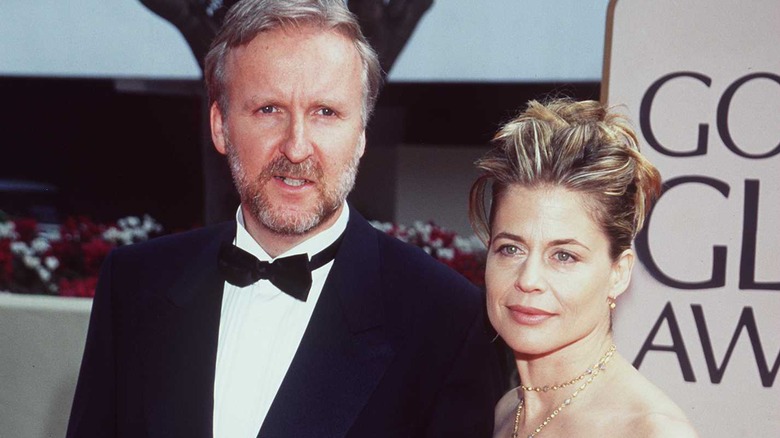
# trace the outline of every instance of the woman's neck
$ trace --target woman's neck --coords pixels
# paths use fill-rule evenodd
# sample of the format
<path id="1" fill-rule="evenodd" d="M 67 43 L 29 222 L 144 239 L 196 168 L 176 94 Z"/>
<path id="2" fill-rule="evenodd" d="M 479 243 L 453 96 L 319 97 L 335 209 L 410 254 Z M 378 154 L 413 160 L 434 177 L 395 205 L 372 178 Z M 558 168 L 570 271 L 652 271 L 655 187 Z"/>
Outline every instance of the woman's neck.
<path id="1" fill-rule="evenodd" d="M 537 413 L 553 409 L 582 385 L 611 349 L 613 342 L 611 335 L 606 335 L 596 339 L 584 339 L 552 352 L 539 355 L 530 355 L 515 353 L 522 391 L 526 413 L 532 417 Z"/>

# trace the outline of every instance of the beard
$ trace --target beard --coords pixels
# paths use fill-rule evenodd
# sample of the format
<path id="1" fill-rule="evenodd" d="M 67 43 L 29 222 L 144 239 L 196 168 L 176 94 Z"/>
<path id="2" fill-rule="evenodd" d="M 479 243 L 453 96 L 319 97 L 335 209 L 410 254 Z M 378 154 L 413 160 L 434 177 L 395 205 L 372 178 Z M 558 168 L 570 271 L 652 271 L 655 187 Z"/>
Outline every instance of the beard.
<path id="1" fill-rule="evenodd" d="M 344 202 L 354 186 L 362 148 L 355 146 L 355 153 L 350 161 L 344 164 L 340 170 L 336 181 L 325 181 L 321 164 L 311 157 L 299 163 L 293 163 L 282 154 L 268 164 L 256 178 L 248 176 L 236 150 L 226 138 L 226 151 L 234 183 L 242 203 L 255 220 L 274 233 L 290 236 L 305 234 L 333 216 Z M 292 178 L 318 181 L 316 203 L 306 211 L 290 211 L 269 196 L 266 187 L 276 175 L 285 175 Z"/>

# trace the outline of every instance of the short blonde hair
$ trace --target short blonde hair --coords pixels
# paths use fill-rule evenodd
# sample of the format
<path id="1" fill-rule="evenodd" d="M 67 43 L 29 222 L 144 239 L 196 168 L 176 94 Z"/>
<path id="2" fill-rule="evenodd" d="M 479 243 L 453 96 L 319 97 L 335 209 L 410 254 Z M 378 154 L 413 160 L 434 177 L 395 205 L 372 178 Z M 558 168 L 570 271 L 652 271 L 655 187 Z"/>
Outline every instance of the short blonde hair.
<path id="1" fill-rule="evenodd" d="M 490 241 L 492 220 L 497 206 L 507 188 L 514 185 L 530 187 L 557 186 L 588 195 L 591 214 L 610 240 L 610 254 L 613 260 L 630 247 L 633 240 L 644 224 L 645 218 L 661 189 L 661 178 L 659 172 L 640 152 L 636 135 L 625 117 L 612 112 L 598 101 L 575 101 L 568 99 L 556 99 L 545 103 L 530 101 L 525 111 L 502 127 L 493 139 L 494 148 L 475 163 L 482 173 L 471 187 L 469 213 L 472 226 L 479 237 L 486 242 Z"/>

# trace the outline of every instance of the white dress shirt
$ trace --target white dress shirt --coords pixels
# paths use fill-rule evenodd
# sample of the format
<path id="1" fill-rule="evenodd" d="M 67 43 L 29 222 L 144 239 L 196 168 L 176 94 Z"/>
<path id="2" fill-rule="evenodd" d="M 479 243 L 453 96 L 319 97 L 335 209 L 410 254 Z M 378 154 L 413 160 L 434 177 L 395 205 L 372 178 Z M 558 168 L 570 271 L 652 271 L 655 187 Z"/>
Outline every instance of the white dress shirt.
<path id="1" fill-rule="evenodd" d="M 215 438 L 256 438 L 301 341 L 332 265 L 332 261 L 312 272 L 312 286 L 306 302 L 302 302 L 281 291 L 267 280 L 261 280 L 254 284 L 241 288 L 225 282 L 221 313 L 215 372 L 213 430 Z M 334 225 L 294 247 L 278 257 L 307 253 L 310 258 L 332 244 L 346 229 L 349 213 L 346 204 Z M 236 245 L 263 261 L 274 261 L 248 233 L 245 226 L 240 206 L 236 215 L 237 225 Z"/>

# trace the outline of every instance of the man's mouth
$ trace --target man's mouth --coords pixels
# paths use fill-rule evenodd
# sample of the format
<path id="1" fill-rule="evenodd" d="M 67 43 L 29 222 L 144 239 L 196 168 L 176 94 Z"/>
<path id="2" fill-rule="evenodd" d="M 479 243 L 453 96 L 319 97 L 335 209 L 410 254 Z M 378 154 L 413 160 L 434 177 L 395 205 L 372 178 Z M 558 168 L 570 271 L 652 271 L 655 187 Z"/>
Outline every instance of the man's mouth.
<path id="1" fill-rule="evenodd" d="M 275 177 L 280 180 L 285 184 L 292 187 L 300 187 L 310 182 L 309 180 L 303 179 L 292 178 L 288 177 L 279 176 Z"/>

